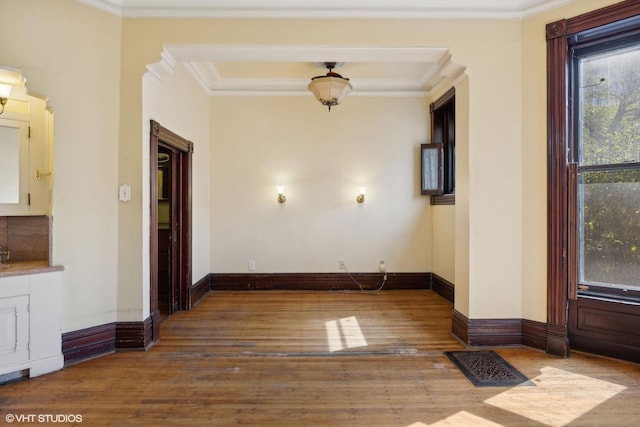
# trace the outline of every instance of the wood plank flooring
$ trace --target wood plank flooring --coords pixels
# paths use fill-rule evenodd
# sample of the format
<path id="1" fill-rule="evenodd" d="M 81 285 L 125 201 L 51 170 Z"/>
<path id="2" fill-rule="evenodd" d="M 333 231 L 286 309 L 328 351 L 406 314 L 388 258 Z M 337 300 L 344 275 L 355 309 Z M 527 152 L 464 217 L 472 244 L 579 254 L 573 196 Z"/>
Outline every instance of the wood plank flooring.
<path id="1" fill-rule="evenodd" d="M 69 415 L 81 415 L 83 425 L 227 426 L 232 425 L 269 426 L 515 426 L 640 426 L 640 365 L 578 353 L 567 359 L 560 359 L 526 347 L 496 348 L 497 352 L 532 380 L 535 386 L 501 387 L 474 387 L 442 352 L 464 348 L 450 334 L 452 305 L 431 291 L 367 292 L 227 291 L 210 292 L 192 311 L 177 313 L 162 324 L 160 342 L 147 352 L 121 352 L 82 363 L 48 375 L 0 387 L 0 419 L 26 420 L 25 416 L 62 415 L 62 421 L 73 420 Z"/>

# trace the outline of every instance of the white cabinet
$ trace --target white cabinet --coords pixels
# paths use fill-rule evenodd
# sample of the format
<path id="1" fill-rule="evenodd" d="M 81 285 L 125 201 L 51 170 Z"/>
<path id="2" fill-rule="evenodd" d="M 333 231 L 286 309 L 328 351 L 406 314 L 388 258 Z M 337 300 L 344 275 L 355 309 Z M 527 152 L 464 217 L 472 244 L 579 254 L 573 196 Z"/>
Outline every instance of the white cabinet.
<path id="1" fill-rule="evenodd" d="M 0 376 L 25 370 L 29 370 L 29 376 L 33 377 L 61 369 L 64 363 L 61 347 L 61 271 L 53 271 L 45 273 L 0 277 Z"/>
<path id="2" fill-rule="evenodd" d="M 0 366 L 18 364 L 28 361 L 29 357 L 29 295 L 21 295 L 19 296 L 10 297 L 0 299 Z"/>

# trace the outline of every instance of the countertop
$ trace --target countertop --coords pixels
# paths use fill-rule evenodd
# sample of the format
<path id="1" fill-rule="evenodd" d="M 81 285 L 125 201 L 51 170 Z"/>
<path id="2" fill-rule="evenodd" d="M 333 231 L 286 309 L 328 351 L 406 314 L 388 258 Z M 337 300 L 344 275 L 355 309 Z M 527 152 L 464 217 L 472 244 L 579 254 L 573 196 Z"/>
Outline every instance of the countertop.
<path id="1" fill-rule="evenodd" d="M 9 261 L 4 263 L 0 263 L 0 278 L 5 277 L 23 275 L 45 273 L 65 270 L 63 266 L 50 266 L 47 260 L 33 260 L 29 261 Z"/>

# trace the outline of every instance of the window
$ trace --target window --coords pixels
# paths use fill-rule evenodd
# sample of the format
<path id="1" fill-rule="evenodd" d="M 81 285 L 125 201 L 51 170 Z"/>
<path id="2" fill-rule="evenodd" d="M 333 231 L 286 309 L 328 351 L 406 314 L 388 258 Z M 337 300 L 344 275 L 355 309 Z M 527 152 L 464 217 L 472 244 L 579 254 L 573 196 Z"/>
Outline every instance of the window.
<path id="1" fill-rule="evenodd" d="M 422 195 L 431 195 L 431 204 L 455 204 L 455 88 L 452 88 L 430 105 L 431 144 L 422 144 Z"/>
<path id="2" fill-rule="evenodd" d="M 616 23 L 569 40 L 570 53 L 571 129 L 569 161 L 575 164 L 576 196 L 577 287 L 579 295 L 606 296 L 622 300 L 637 300 L 640 296 L 640 168 L 640 19 L 632 19 L 625 23 Z"/>
<path id="3" fill-rule="evenodd" d="M 640 236 L 640 213 L 638 209 L 640 173 L 638 155 L 639 65 L 634 58 L 640 41 L 640 1 L 626 0 L 578 16 L 549 23 L 546 28 L 547 52 L 548 196 L 547 318 L 546 352 L 567 357 L 571 348 L 640 362 L 640 335 L 637 328 L 629 327 L 640 322 L 639 285 L 639 259 L 636 255 Z"/>

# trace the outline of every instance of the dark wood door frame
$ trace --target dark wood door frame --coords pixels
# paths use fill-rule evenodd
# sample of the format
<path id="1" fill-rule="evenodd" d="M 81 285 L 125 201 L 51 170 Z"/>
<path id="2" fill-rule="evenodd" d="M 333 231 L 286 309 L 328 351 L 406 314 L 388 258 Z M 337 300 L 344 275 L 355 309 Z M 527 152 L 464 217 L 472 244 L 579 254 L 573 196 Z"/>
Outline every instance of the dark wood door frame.
<path id="1" fill-rule="evenodd" d="M 193 143 L 165 128 L 155 121 L 151 119 L 150 146 L 150 234 L 150 309 L 152 325 L 152 342 L 159 340 L 160 324 L 160 317 L 158 306 L 158 215 L 157 201 L 158 185 L 157 179 L 158 161 L 158 147 L 162 145 L 171 148 L 178 157 L 177 164 L 177 182 L 180 187 L 176 192 L 179 196 L 179 200 L 172 201 L 176 204 L 176 248 L 178 253 L 173 255 L 177 257 L 177 274 L 178 285 L 176 290 L 179 310 L 190 310 L 189 288 L 192 282 L 192 227 L 191 223 L 192 213 L 192 163 Z"/>
<path id="2" fill-rule="evenodd" d="M 640 14 L 640 3 L 636 0 L 628 0 L 569 19 L 565 19 L 548 24 L 546 28 L 547 50 L 547 108 L 548 186 L 548 202 L 547 219 L 548 223 L 547 302 L 547 353 L 567 357 L 570 351 L 568 327 L 569 314 L 568 309 L 570 297 L 574 298 L 575 290 L 569 286 L 575 282 L 574 260 L 571 255 L 575 252 L 575 243 L 569 239 L 569 228 L 575 226 L 569 211 L 572 207 L 570 201 L 572 197 L 570 167 L 567 156 L 569 145 L 569 125 L 567 69 L 567 60 L 569 40 L 578 33 Z"/>

